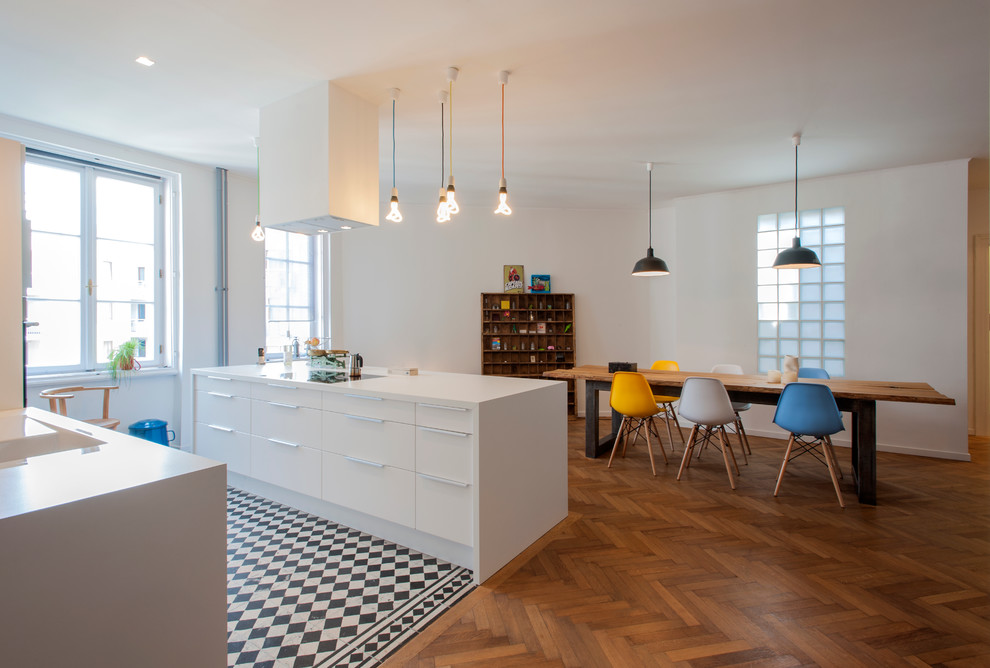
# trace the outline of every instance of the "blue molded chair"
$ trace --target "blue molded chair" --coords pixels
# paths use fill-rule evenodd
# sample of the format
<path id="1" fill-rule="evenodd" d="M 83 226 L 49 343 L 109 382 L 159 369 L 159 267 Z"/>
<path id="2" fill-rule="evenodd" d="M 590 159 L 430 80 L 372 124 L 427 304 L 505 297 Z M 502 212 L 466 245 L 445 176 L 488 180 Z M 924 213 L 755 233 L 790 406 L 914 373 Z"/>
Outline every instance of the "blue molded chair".
<path id="1" fill-rule="evenodd" d="M 827 466 L 840 506 L 844 505 L 836 473 L 841 474 L 832 446 L 830 436 L 844 430 L 841 416 L 830 388 L 826 385 L 806 383 L 788 383 L 779 398 L 773 422 L 791 433 L 774 492 L 774 497 L 778 495 L 784 473 L 790 460 L 807 452 Z M 816 443 L 821 443 L 823 460 L 815 450 Z M 792 455 L 795 444 L 800 449 Z M 810 441 L 804 437 L 811 437 Z"/>
<path id="2" fill-rule="evenodd" d="M 798 378 L 821 379 L 830 380 L 830 375 L 825 369 L 813 367 L 799 367 L 798 374 Z"/>

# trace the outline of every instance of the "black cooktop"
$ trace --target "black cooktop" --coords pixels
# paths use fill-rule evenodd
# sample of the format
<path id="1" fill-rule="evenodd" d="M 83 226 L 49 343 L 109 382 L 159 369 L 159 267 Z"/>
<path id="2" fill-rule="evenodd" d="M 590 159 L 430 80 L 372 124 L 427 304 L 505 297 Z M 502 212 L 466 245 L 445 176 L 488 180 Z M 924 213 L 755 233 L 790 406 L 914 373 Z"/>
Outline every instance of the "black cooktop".
<path id="1" fill-rule="evenodd" d="M 351 378 L 347 372 L 324 370 L 319 370 L 311 369 L 308 376 L 308 380 L 313 382 L 328 383 L 335 383 L 346 382 L 352 380 L 360 380 L 372 378 L 378 378 L 384 376 L 364 373 L 359 377 Z"/>

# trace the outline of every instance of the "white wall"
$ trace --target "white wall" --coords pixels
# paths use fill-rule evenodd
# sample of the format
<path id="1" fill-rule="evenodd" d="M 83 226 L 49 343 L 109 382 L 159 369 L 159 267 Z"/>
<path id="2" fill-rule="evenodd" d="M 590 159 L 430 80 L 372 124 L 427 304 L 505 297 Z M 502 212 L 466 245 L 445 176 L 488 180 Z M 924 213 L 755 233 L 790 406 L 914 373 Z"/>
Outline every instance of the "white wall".
<path id="1" fill-rule="evenodd" d="M 167 420 L 182 445 L 190 446 L 192 442 L 190 369 L 217 365 L 216 326 L 217 322 L 216 269 L 216 168 L 190 163 L 10 117 L 0 115 L 0 134 L 23 140 L 30 140 L 174 173 L 177 177 L 175 187 L 181 195 L 181 207 L 176 218 L 177 260 L 175 266 L 177 337 L 176 375 L 138 375 L 111 396 L 111 416 L 121 419 L 122 428 L 139 419 L 154 418 Z M 264 264 L 263 245 L 248 239 L 254 224 L 256 192 L 254 179 L 231 174 L 228 185 L 228 197 L 230 208 L 230 363 L 250 363 L 256 359 L 256 348 L 264 343 Z M 92 417 L 96 400 L 77 398 L 69 411 L 72 417 Z M 51 382 L 29 383 L 29 405 L 47 408 L 36 395 Z M 20 307 L 16 312 L 4 310 L 4 318 L 20 318 Z M 19 246 L 9 245 L 6 251 L 19 257 Z M 107 380 L 98 378 L 82 385 Z M 75 380 L 55 385 L 74 384 Z"/>
<path id="2" fill-rule="evenodd" d="M 968 459 L 967 426 L 967 160 L 801 181 L 800 209 L 840 206 L 846 207 L 847 377 L 856 379 L 923 381 L 956 400 L 954 407 L 879 402 L 877 414 L 878 447 L 883 450 Z M 757 215 L 787 210 L 793 197 L 793 186 L 781 185 L 705 195 L 673 201 L 676 234 L 676 269 L 672 274 L 676 291 L 676 356 L 682 368 L 705 370 L 720 362 L 740 363 L 748 373 L 756 373 L 756 269 L 755 230 Z M 755 433 L 781 433 L 770 423 L 771 409 L 756 406 L 746 417 L 747 428 Z M 667 352 L 655 348 L 654 357 Z"/>
<path id="3" fill-rule="evenodd" d="M 22 387 L 23 350 L 21 270 L 22 190 L 22 171 L 23 149 L 19 143 L 0 138 L 0 233 L 3 239 L 3 248 L 11 249 L 0 265 L 0 314 L 4 314 L 0 326 L 0 409 L 18 408 L 23 404 Z"/>
<path id="4" fill-rule="evenodd" d="M 423 369 L 481 373 L 481 333 L 480 292 L 501 292 L 503 264 L 523 264 L 528 285 L 530 273 L 550 274 L 553 293 L 575 293 L 576 363 L 602 363 L 612 360 L 648 362 L 651 343 L 649 312 L 651 308 L 650 280 L 630 276 L 633 265 L 647 250 L 647 212 L 566 211 L 514 208 L 511 218 L 493 216 L 490 205 L 461 204 L 462 212 L 448 224 L 437 224 L 432 208 L 403 206 L 403 223 L 383 222 L 380 227 L 332 234 L 333 283 L 340 289 L 340 299 L 334 303 L 333 346 L 363 353 L 366 364 L 378 366 L 416 366 Z M 578 390 L 579 405 L 583 407 L 583 387 Z"/>

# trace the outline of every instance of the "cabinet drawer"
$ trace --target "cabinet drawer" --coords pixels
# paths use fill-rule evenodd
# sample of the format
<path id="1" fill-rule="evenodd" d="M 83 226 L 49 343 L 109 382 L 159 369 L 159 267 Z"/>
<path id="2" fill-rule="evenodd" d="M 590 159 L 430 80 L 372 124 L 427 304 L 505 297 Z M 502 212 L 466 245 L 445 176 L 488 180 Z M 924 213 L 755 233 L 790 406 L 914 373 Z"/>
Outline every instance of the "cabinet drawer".
<path id="1" fill-rule="evenodd" d="M 410 527 L 415 527 L 415 480 L 413 472 L 325 452 L 323 456 L 323 499 L 377 517 Z"/>
<path id="2" fill-rule="evenodd" d="M 195 396 L 195 421 L 207 424 L 213 424 L 234 429 L 238 431 L 250 432 L 251 399 L 224 392 L 211 390 L 212 391 L 196 391 Z"/>
<path id="3" fill-rule="evenodd" d="M 430 427 L 416 426 L 416 468 L 417 472 L 465 483 L 473 482 L 473 435 L 460 432 L 436 429 Z"/>
<path id="4" fill-rule="evenodd" d="M 318 410 L 273 402 L 253 400 L 251 408 L 251 433 L 258 436 L 286 441 L 290 443 L 319 449 L 321 445 L 321 432 L 322 412 Z"/>
<path id="5" fill-rule="evenodd" d="M 410 424 L 415 423 L 415 405 L 411 402 L 363 395 L 352 393 L 326 392 L 323 399 L 323 410 Z"/>
<path id="6" fill-rule="evenodd" d="M 226 463 L 228 470 L 245 475 L 250 475 L 250 435 L 227 427 L 222 427 L 196 422 L 194 428 L 194 452 L 198 455 Z"/>
<path id="7" fill-rule="evenodd" d="M 222 375 L 216 374 L 205 375 L 195 374 L 195 390 L 207 392 L 217 392 L 245 398 L 250 398 L 251 394 L 251 387 L 252 383 L 246 381 L 233 379 Z"/>
<path id="8" fill-rule="evenodd" d="M 410 470 L 415 468 L 415 431 L 412 425 L 372 418 L 331 412 L 324 412 L 323 417 L 323 449 L 326 451 Z"/>
<path id="9" fill-rule="evenodd" d="M 257 436 L 251 436 L 251 477 L 310 496 L 319 498 L 321 493 L 321 451 L 301 446 L 292 446 Z"/>
<path id="10" fill-rule="evenodd" d="M 261 383 L 256 383 L 252 389 L 252 398 L 264 401 L 286 404 L 294 406 L 319 409 L 321 405 L 323 392 L 319 390 L 309 389 L 275 381 L 269 381 Z"/>
<path id="11" fill-rule="evenodd" d="M 473 546 L 473 489 L 471 485 L 459 484 L 417 473 L 415 482 L 416 486 L 416 529 L 431 534 L 468 546 Z"/>
<path id="12" fill-rule="evenodd" d="M 473 433 L 473 409 L 427 403 L 416 403 L 416 424 L 434 428 L 469 433 Z"/>

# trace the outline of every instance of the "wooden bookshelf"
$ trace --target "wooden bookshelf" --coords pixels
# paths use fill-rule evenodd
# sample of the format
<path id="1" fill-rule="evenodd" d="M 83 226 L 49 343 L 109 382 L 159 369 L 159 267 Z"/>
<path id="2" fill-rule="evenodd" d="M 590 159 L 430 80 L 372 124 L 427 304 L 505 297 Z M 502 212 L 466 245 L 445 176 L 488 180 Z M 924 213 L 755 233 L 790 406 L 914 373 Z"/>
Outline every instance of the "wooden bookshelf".
<path id="1" fill-rule="evenodd" d="M 541 378 L 545 371 L 573 368 L 575 364 L 574 295 L 563 293 L 481 293 L 481 322 L 482 374 L 528 378 Z M 574 381 L 568 381 L 567 408 L 569 416 L 576 415 Z"/>

